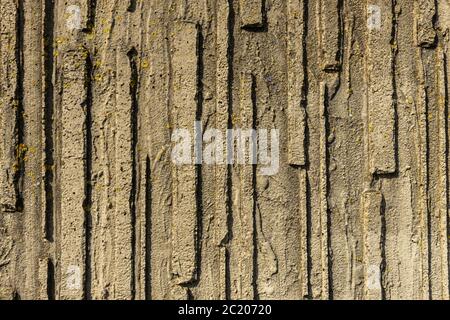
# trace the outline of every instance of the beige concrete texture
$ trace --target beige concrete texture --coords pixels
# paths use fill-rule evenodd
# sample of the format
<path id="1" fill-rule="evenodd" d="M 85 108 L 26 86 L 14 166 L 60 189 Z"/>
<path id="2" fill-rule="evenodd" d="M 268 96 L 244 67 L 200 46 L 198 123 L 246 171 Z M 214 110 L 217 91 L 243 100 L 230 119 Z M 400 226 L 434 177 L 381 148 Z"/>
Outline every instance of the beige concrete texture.
<path id="1" fill-rule="evenodd" d="M 450 0 L 0 0 L 0 299 L 122 299 L 126 300 L 163 299 L 356 299 L 449 299 L 449 109 Z M 196 135 L 193 122 L 200 121 L 203 133 L 212 128 L 223 133 L 230 129 L 279 130 L 279 170 L 273 175 L 261 175 L 262 164 L 177 164 L 172 161 L 173 133 L 179 128 Z"/>

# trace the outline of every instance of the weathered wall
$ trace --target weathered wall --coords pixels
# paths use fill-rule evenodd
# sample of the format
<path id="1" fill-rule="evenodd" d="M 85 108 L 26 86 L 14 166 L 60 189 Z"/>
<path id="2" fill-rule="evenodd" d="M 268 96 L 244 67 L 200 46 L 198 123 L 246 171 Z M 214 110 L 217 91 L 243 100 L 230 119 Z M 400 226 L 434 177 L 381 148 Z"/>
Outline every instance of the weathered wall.
<path id="1" fill-rule="evenodd" d="M 0 299 L 449 299 L 448 167 L 449 163 L 448 92 L 450 1 L 443 0 L 0 0 L 0 133 Z M 260 166 L 224 165 L 176 166 L 171 160 L 171 133 L 178 128 L 193 130 L 194 120 L 202 120 L 204 129 L 251 128 L 280 129 L 280 171 L 271 177 L 258 174 Z"/>

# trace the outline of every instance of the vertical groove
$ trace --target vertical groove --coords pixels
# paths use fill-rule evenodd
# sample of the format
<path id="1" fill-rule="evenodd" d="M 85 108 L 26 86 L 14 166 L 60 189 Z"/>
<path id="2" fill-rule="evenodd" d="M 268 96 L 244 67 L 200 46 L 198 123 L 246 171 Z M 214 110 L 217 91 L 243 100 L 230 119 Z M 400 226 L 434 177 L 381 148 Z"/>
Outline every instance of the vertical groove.
<path id="1" fill-rule="evenodd" d="M 391 40 L 390 40 L 392 55 L 391 67 L 392 81 L 392 97 L 393 119 L 393 132 L 394 158 L 395 168 L 399 168 L 399 153 L 398 149 L 399 145 L 398 141 L 399 137 L 398 128 L 398 103 L 397 80 L 397 69 L 398 47 L 398 25 L 397 4 L 397 0 L 392 0 L 391 7 L 392 20 L 391 25 L 392 29 L 391 34 Z M 396 171 L 394 168 L 394 172 Z"/>
<path id="2" fill-rule="evenodd" d="M 321 242 L 322 283 L 322 299 L 333 299 L 332 268 L 332 259 L 330 259 L 330 244 L 331 237 L 329 236 L 331 219 L 330 221 L 330 211 L 328 205 L 328 192 L 329 188 L 328 171 L 329 164 L 328 143 L 327 144 L 329 128 L 328 119 L 329 95 L 328 88 L 326 84 L 322 82 L 320 90 L 320 97 L 321 101 L 320 106 L 320 174 L 320 212 Z"/>
<path id="3" fill-rule="evenodd" d="M 424 265 L 427 266 L 421 271 L 423 272 L 422 279 L 422 284 L 425 290 L 423 298 L 426 299 L 431 299 L 432 295 L 431 279 L 430 278 L 432 262 L 432 256 L 431 254 L 432 250 L 430 246 L 432 241 L 432 236 L 431 232 L 432 227 L 431 216 L 432 214 L 429 200 L 430 194 L 430 142 L 430 104 L 428 88 L 426 84 L 424 84 L 424 109 L 425 141 L 424 147 L 425 149 L 424 154 L 426 173 L 424 177 L 425 181 L 425 193 L 426 211 L 424 212 L 422 229 L 426 230 L 423 239 L 423 243 L 427 243 L 422 248 L 423 259 L 425 259 Z"/>
<path id="4" fill-rule="evenodd" d="M 311 241 L 312 231 L 312 216 L 311 193 L 311 187 L 308 175 L 308 171 L 311 165 L 311 164 L 308 158 L 308 152 L 310 144 L 310 139 L 308 121 L 308 114 L 305 110 L 305 154 L 306 174 L 305 180 L 306 212 L 306 223 L 307 227 L 306 232 L 306 244 L 307 266 L 307 298 L 311 299 L 313 295 L 311 279 L 312 275 L 312 245 Z M 308 49 L 308 42 L 309 30 L 308 26 L 309 20 L 309 0 L 303 0 L 303 22 L 304 20 L 303 28 L 302 47 L 303 53 L 302 55 L 303 59 L 302 63 L 303 67 L 304 81 L 302 88 L 302 105 L 304 109 L 307 110 L 308 103 L 309 81 L 308 66 L 309 68 Z"/>
<path id="5" fill-rule="evenodd" d="M 137 0 L 129 0 L 129 5 L 127 9 L 127 11 L 132 13 L 136 11 L 137 5 Z"/>
<path id="6" fill-rule="evenodd" d="M 54 226 L 53 183 L 54 173 L 53 175 L 54 158 L 53 151 L 54 151 L 53 128 L 54 102 L 53 93 L 54 93 L 53 82 L 54 50 L 53 46 L 54 38 L 54 0 L 45 0 L 44 27 L 44 66 L 45 74 L 44 115 L 44 128 L 45 150 L 45 155 L 44 166 L 45 170 L 44 179 L 45 201 L 45 239 L 51 242 L 54 240 Z"/>
<path id="7" fill-rule="evenodd" d="M 134 47 L 128 54 L 131 72 L 130 87 L 131 103 L 132 101 L 130 118 L 131 128 L 131 156 L 132 166 L 131 189 L 129 202 L 130 206 L 131 222 L 132 233 L 131 238 L 131 264 L 132 268 L 131 283 L 131 299 L 134 300 L 136 288 L 135 278 L 136 270 L 135 258 L 136 252 L 136 206 L 137 184 L 137 158 L 138 136 L 138 114 L 139 110 L 137 93 L 138 87 L 138 72 L 136 59 L 137 55 L 137 51 Z"/>
<path id="8" fill-rule="evenodd" d="M 18 291 L 14 291 L 12 299 L 14 301 L 18 301 L 22 300 L 20 295 Z"/>
<path id="9" fill-rule="evenodd" d="M 92 292 L 91 288 L 92 284 L 92 249 L 92 215 L 91 211 L 92 201 L 92 146 L 93 142 L 92 133 L 92 117 L 93 95 L 92 79 L 93 71 L 92 57 L 89 54 L 86 59 L 85 81 L 86 99 L 86 137 L 85 154 L 86 158 L 85 171 L 85 200 L 84 204 L 85 216 L 85 267 L 84 290 L 84 299 L 89 300 L 92 298 Z"/>
<path id="10" fill-rule="evenodd" d="M 330 134 L 329 113 L 329 92 L 327 87 L 326 90 L 326 100 L 323 117 L 324 125 L 324 134 L 322 143 L 322 147 L 324 147 L 323 156 L 325 157 L 324 162 L 325 166 L 322 172 L 326 178 L 324 184 L 324 190 L 322 190 L 322 196 L 324 215 L 326 217 L 326 221 L 323 226 L 326 239 L 326 259 L 325 264 L 328 266 L 325 281 L 327 281 L 328 289 L 328 299 L 333 300 L 334 298 L 333 266 L 332 247 L 331 242 L 332 240 L 331 235 L 332 213 L 329 202 L 330 188 L 330 157 L 328 143 L 328 138 Z"/>
<path id="11" fill-rule="evenodd" d="M 449 157 L 448 155 L 450 150 L 449 145 L 449 140 L 448 136 L 449 130 L 449 91 L 448 87 L 449 83 L 448 74 L 448 58 L 446 53 L 443 53 L 444 63 L 443 61 L 444 85 L 444 109 L 443 113 L 444 117 L 444 133 L 446 138 L 445 143 L 445 162 L 446 160 L 445 169 L 445 180 L 446 182 L 444 186 L 445 188 L 445 206 L 443 206 L 443 211 L 441 214 L 445 216 L 446 222 L 443 227 L 444 231 L 443 232 L 444 235 L 450 235 L 450 219 L 449 219 L 447 207 L 450 201 L 449 196 L 449 167 L 448 163 Z M 446 285 L 446 291 L 443 292 L 443 297 L 448 300 L 450 295 L 450 252 L 449 247 L 450 237 L 444 236 L 444 243 L 446 254 L 441 259 L 445 260 L 444 266 L 447 279 L 446 283 L 444 285 L 444 289 Z"/>
<path id="12" fill-rule="evenodd" d="M 88 33 L 93 31 L 94 29 L 96 17 L 97 1 L 98 0 L 86 0 L 87 2 L 87 18 L 86 27 L 83 31 Z"/>
<path id="13" fill-rule="evenodd" d="M 386 221 L 386 203 L 384 197 L 382 198 L 381 213 L 381 234 L 380 238 L 381 254 L 380 279 L 381 293 L 381 300 L 386 300 L 387 295 L 386 294 L 386 287 L 387 287 L 385 282 L 386 274 L 387 261 L 386 248 L 387 226 Z"/>
<path id="14" fill-rule="evenodd" d="M 203 222 L 203 167 L 200 160 L 200 163 L 195 162 L 196 178 L 197 183 L 196 184 L 195 196 L 196 202 L 196 213 L 197 219 L 195 249 L 196 247 L 196 277 L 195 281 L 197 284 L 200 279 L 202 268 Z M 204 76 L 204 41 L 202 29 L 200 25 L 197 25 L 197 54 L 197 92 L 196 97 L 197 101 L 196 112 L 196 121 L 200 123 L 203 128 L 202 119 L 203 114 L 204 90 L 203 84 Z M 201 141 L 199 150 L 196 151 L 200 154 L 193 155 L 197 160 L 202 158 L 202 143 Z M 194 138 L 203 141 L 203 136 L 199 131 L 195 133 L 200 135 Z"/>
<path id="15" fill-rule="evenodd" d="M 24 26 L 25 20 L 24 13 L 23 0 L 18 0 L 16 30 L 17 32 L 16 37 L 17 41 L 16 48 L 16 60 L 18 69 L 17 74 L 17 83 L 15 97 L 17 103 L 16 118 L 16 131 L 17 143 L 15 148 L 16 156 L 16 172 L 14 176 L 14 183 L 16 195 L 16 211 L 23 212 L 23 202 L 22 187 L 24 171 L 24 158 L 27 150 L 24 144 L 24 117 L 23 119 L 24 107 L 23 103 L 24 95 L 24 73 L 23 56 L 24 38 L 23 40 L 24 32 Z"/>
<path id="16" fill-rule="evenodd" d="M 145 229 L 146 235 L 146 242 L 145 265 L 145 300 L 152 300 L 152 262 L 151 258 L 152 246 L 151 232 L 152 226 L 152 191 L 151 174 L 152 176 L 150 158 L 148 155 L 146 158 L 145 185 L 145 209 L 146 225 Z"/>
<path id="17" fill-rule="evenodd" d="M 53 262 L 52 259 L 48 259 L 47 262 L 47 296 L 48 300 L 55 300 L 55 267 Z"/>
<path id="18" fill-rule="evenodd" d="M 227 52 L 228 74 L 227 92 L 228 112 L 227 126 L 229 130 L 233 128 L 233 122 L 232 118 L 233 112 L 233 104 L 234 68 L 234 56 L 235 42 L 234 38 L 235 20 L 235 10 L 233 4 L 233 0 L 228 0 L 229 15 L 227 23 L 228 25 L 228 45 Z M 233 237 L 233 187 L 232 174 L 233 166 L 227 162 L 227 222 L 228 244 Z M 226 299 L 231 300 L 231 288 L 230 247 L 227 245 L 226 252 L 225 280 L 226 286 Z"/>
<path id="19" fill-rule="evenodd" d="M 308 277 L 307 281 L 309 282 L 307 284 L 308 290 L 306 299 L 312 300 L 314 298 L 313 291 L 313 285 L 311 280 L 312 278 L 313 272 L 312 249 L 313 251 L 312 245 L 313 225 L 312 221 L 312 217 L 313 211 L 311 201 L 311 184 L 308 175 L 308 169 L 306 172 L 306 208 L 307 210 L 306 215 L 307 227 L 306 236 L 307 242 L 306 240 L 307 262 L 308 267 L 307 272 Z"/>
<path id="20" fill-rule="evenodd" d="M 449 235 L 447 231 L 448 220 L 447 216 L 448 210 L 448 191 L 447 187 L 448 183 L 447 179 L 448 175 L 448 139 L 447 132 L 448 112 L 447 110 L 446 55 L 441 46 L 438 46 L 434 58 L 436 65 L 436 78 L 435 112 L 434 135 L 439 137 L 438 143 L 434 145 L 435 149 L 435 157 L 436 165 L 434 165 L 434 180 L 438 186 L 435 190 L 432 196 L 431 203 L 435 202 L 433 209 L 433 241 L 434 245 L 430 248 L 434 249 L 432 253 L 434 255 L 433 260 L 433 270 L 436 270 L 435 275 L 432 279 L 432 300 L 441 299 L 448 300 L 449 296 L 449 290 L 448 261 L 446 258 L 448 255 L 447 243 Z"/>
<path id="21" fill-rule="evenodd" d="M 336 56 L 337 64 L 337 70 L 340 74 L 341 73 L 344 56 L 344 49 L 345 33 L 345 29 L 344 23 L 345 25 L 344 16 L 344 8 L 345 10 L 344 2 L 347 0 L 338 0 L 337 8 L 338 14 L 338 41 L 337 58 Z"/>
<path id="22" fill-rule="evenodd" d="M 252 175 L 253 209 L 252 215 L 253 223 L 253 261 L 253 299 L 257 300 L 259 299 L 258 286 L 258 236 L 256 222 L 257 224 L 257 216 L 259 208 L 258 204 L 257 173 L 257 165 L 255 159 L 251 159 L 252 167 Z M 257 112 L 258 108 L 257 103 L 257 87 L 256 78 L 252 73 L 251 78 L 252 82 L 251 89 L 252 110 L 251 129 L 256 130 L 257 126 Z M 256 145 L 257 141 L 254 141 L 254 148 L 256 149 Z M 256 157 L 256 150 L 253 151 L 254 157 Z"/>
<path id="23" fill-rule="evenodd" d="M 432 209 L 430 203 L 430 176 L 431 178 L 430 169 L 430 160 L 431 156 L 430 151 L 430 147 L 431 143 L 430 138 L 430 99 L 428 90 L 429 90 L 428 86 L 425 83 L 425 101 L 426 117 L 425 121 L 426 125 L 426 136 L 427 138 L 425 146 L 426 150 L 426 164 L 427 168 L 426 181 L 427 202 L 426 221 L 425 228 L 426 226 L 426 239 L 427 245 L 424 249 L 424 254 L 427 258 L 426 263 L 427 261 L 427 274 L 424 278 L 427 284 L 427 299 L 431 300 L 432 296 L 432 284 L 430 276 L 432 272 L 432 247 L 431 249 L 432 241 Z"/>

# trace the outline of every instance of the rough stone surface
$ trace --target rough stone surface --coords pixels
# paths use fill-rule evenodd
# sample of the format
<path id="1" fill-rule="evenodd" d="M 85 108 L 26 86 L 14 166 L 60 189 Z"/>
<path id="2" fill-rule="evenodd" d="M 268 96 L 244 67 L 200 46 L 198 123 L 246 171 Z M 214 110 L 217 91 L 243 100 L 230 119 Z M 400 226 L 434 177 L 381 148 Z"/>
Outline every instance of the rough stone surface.
<path id="1" fill-rule="evenodd" d="M 449 103 L 450 5 L 448 0 L 122 0 L 0 0 L 0 299 L 449 299 Z M 280 168 L 275 176 L 260 175 L 261 164 L 177 165 L 172 162 L 172 134 L 176 128 L 199 134 L 193 123 L 201 120 L 202 129 L 279 129 L 280 138 Z"/>

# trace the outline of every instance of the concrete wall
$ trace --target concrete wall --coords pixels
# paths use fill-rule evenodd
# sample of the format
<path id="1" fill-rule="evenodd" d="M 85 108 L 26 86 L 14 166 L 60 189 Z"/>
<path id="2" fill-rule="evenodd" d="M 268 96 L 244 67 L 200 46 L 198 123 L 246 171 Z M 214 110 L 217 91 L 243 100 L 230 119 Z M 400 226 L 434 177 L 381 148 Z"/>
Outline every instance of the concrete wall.
<path id="1" fill-rule="evenodd" d="M 448 168 L 449 164 L 448 93 L 450 2 L 446 0 L 0 0 L 0 208 L 0 299 L 449 299 Z M 216 129 L 224 133 L 230 128 L 279 130 L 279 168 L 273 176 L 260 174 L 264 164 L 206 164 L 178 165 L 172 161 L 172 135 L 178 128 L 194 134 L 194 121 L 201 121 L 202 130 Z"/>

